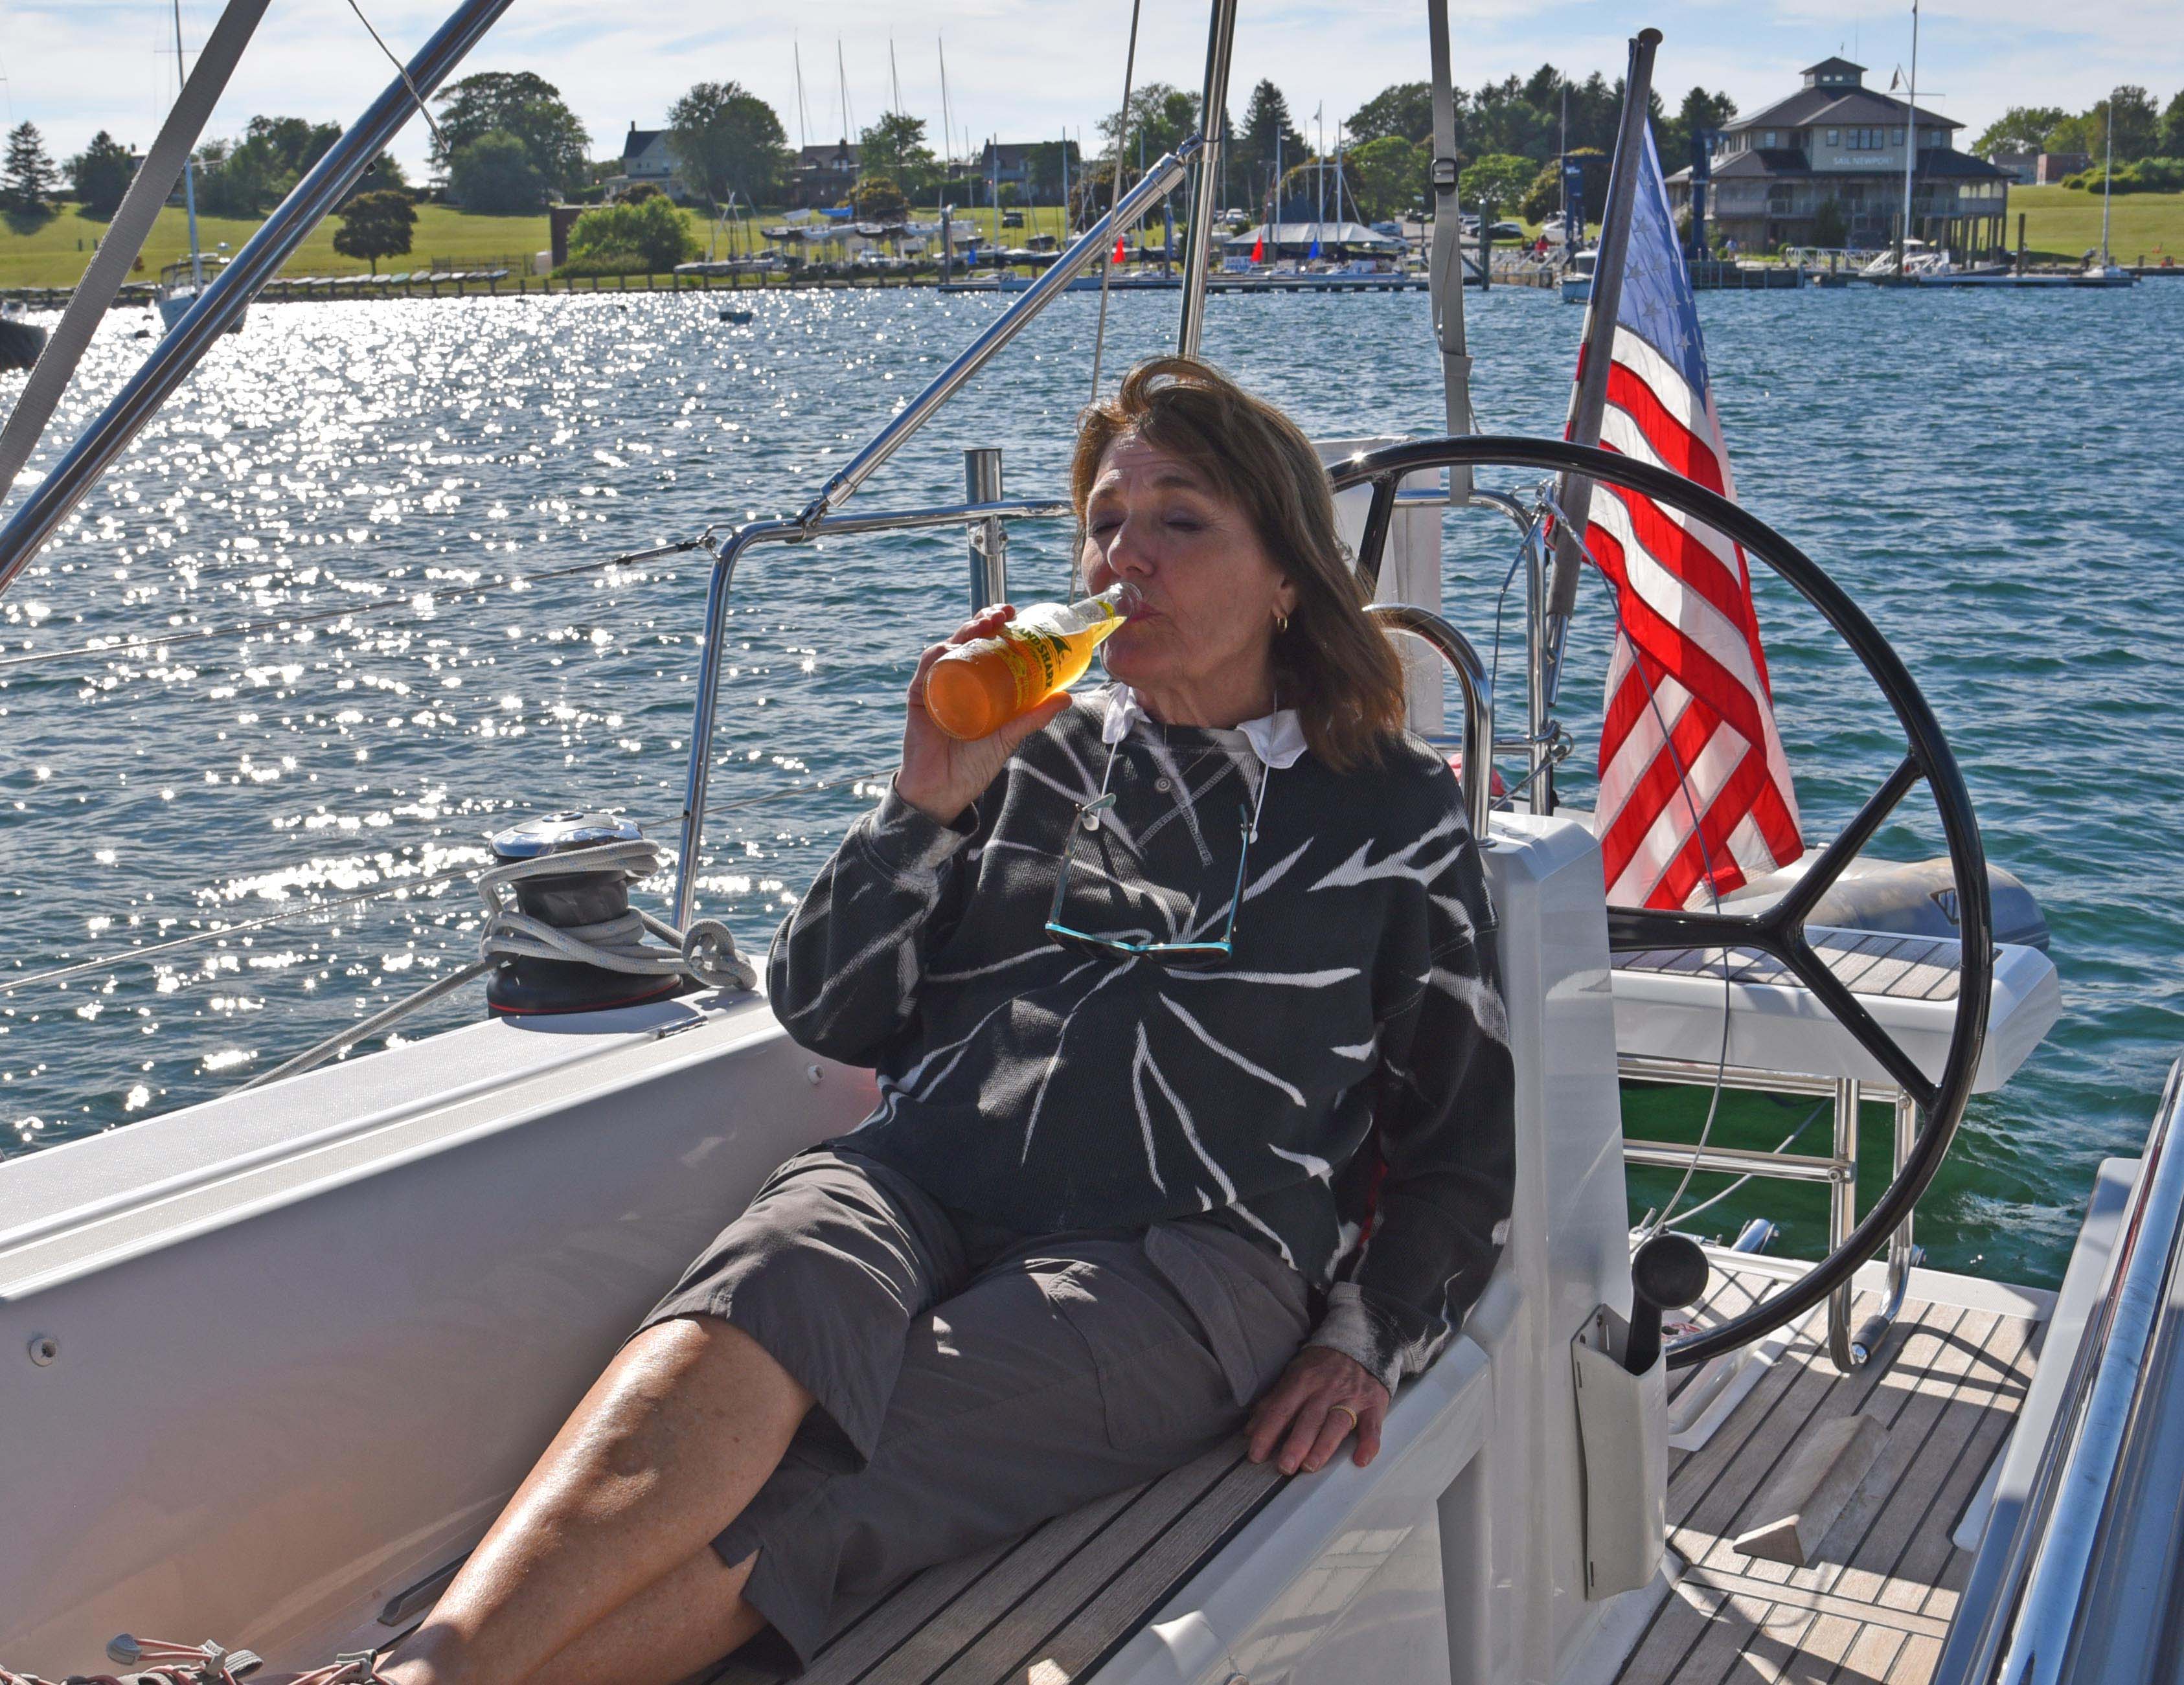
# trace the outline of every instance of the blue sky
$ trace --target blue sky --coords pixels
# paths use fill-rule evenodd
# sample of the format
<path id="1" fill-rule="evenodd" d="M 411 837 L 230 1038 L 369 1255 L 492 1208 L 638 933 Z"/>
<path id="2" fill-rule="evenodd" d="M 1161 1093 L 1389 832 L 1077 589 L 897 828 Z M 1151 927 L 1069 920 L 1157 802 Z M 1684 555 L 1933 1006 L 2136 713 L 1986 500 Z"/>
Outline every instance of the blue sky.
<path id="1" fill-rule="evenodd" d="M 1128 0 L 833 0 L 759 8 L 671 0 L 616 8 L 574 0 L 517 0 L 466 68 L 534 70 L 558 85 L 592 131 L 595 154 L 614 152 L 628 125 L 655 125 L 675 96 L 697 80 L 738 80 L 771 101 L 798 140 L 795 56 L 800 51 L 811 141 L 842 132 L 838 42 L 853 120 L 866 124 L 891 104 L 889 42 L 905 108 L 940 130 L 942 42 L 956 135 L 1029 139 L 1089 130 L 1119 98 L 1128 19 Z M 1664 31 L 1656 81 L 1672 105 L 1692 83 L 1728 90 L 1747 112 L 1796 87 L 1798 68 L 1841 49 L 1872 69 L 1869 84 L 1880 87 L 1910 54 L 1909 8 L 1739 0 L 1671 0 L 1641 7 L 1518 0 L 1451 0 L 1458 80 L 1469 86 L 1552 62 L 1575 74 L 1620 71 L 1627 35 L 1647 23 Z M 2184 30 L 2174 0 L 1937 0 L 1922 8 L 1919 82 L 1938 108 L 1976 131 L 2011 103 L 2090 104 L 2118 81 L 2143 83 L 2164 103 L 2184 84 Z M 137 147 L 148 144 L 175 92 L 171 11 L 164 0 L 0 0 L 0 92 L 9 122 L 35 120 L 64 158 L 103 127 Z M 1336 122 L 1388 83 L 1425 75 L 1424 10 L 1415 0 L 1338 6 L 1245 3 L 1236 47 L 1234 107 L 1259 77 L 1275 80 L 1304 125 L 1323 108 L 1331 144 Z M 390 71 L 340 0 L 276 0 L 209 128 L 226 135 L 259 111 L 348 121 L 386 81 Z M 1142 21 L 1138 78 L 1197 86 L 1206 23 L 1202 7 L 1152 0 Z M 373 24 L 404 55 L 428 34 L 445 8 L 416 0 L 362 0 Z M 214 0 L 182 0 L 183 41 L 192 57 L 219 10 Z M 421 161 L 427 136 L 414 122 L 395 149 L 408 162 Z"/>

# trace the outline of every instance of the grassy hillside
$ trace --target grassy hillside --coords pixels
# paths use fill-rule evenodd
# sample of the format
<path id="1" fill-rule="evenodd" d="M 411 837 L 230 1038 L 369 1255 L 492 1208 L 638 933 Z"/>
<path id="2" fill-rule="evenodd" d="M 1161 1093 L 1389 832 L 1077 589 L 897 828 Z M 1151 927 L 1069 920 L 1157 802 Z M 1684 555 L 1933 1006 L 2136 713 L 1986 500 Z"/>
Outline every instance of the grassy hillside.
<path id="1" fill-rule="evenodd" d="M 381 269 L 398 271 L 424 267 L 480 268 L 503 262 L 515 269 L 549 243 L 547 217 L 476 215 L 443 205 L 420 204 L 410 256 L 382 261 Z M 0 286 L 69 286 L 77 281 L 107 228 L 70 203 L 58 215 L 27 229 L 0 219 Z M 142 253 L 136 279 L 155 280 L 161 265 L 187 257 L 187 214 L 178 208 L 164 209 Z M 331 242 L 338 225 L 330 219 L 315 229 L 284 269 L 290 275 L 361 273 L 370 265 L 335 254 Z M 200 217 L 200 243 L 209 252 L 223 241 L 237 251 L 257 227 L 251 221 Z M 1009 242 L 1018 242 L 1034 232 L 1060 233 L 1061 211 L 1050 206 L 1026 210 L 1027 227 L 1005 231 Z M 982 209 L 960 213 L 989 240 L 995 232 L 996 213 Z M 702 252 L 709 232 L 703 214 L 685 211 Z M 780 213 L 769 211 L 758 220 L 770 223 Z"/>
<path id="2" fill-rule="evenodd" d="M 2010 188 L 2006 243 L 2014 247 L 2016 214 L 2026 215 L 2026 244 L 2031 250 L 2061 253 L 2073 257 L 2099 244 L 2103 205 L 2099 193 L 2052 186 Z M 2111 249 L 2118 263 L 2134 265 L 2143 253 L 2146 262 L 2157 264 L 2166 255 L 2184 265 L 2184 193 L 2138 193 L 2113 197 Z"/>
<path id="3" fill-rule="evenodd" d="M 420 205 L 410 257 L 382 263 L 398 270 L 421 267 L 431 259 L 444 258 L 458 267 L 483 267 L 488 260 L 509 260 L 514 266 L 548 244 L 546 216 L 473 216 L 441 205 Z M 71 286 L 79 279 L 107 225 L 85 216 L 71 203 L 58 215 L 26 231 L 10 221 L 0 221 L 0 286 Z M 142 252 L 134 279 L 155 280 L 161 266 L 188 256 L 187 221 L 183 209 L 164 208 Z M 370 265 L 335 254 L 331 243 L 338 225 L 329 220 L 315 229 L 286 267 L 291 275 L 364 272 Z M 200 243 L 209 252 L 223 241 L 237 251 L 257 228 L 255 221 L 200 217 Z"/>

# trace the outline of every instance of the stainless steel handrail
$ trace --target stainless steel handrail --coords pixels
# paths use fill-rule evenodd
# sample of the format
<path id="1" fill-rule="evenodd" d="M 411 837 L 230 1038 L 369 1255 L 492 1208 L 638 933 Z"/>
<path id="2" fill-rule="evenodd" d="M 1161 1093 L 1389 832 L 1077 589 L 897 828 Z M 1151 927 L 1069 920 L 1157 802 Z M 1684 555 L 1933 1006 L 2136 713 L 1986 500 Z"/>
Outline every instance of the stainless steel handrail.
<path id="1" fill-rule="evenodd" d="M 796 519 L 807 528 L 841 505 L 972 376 L 1065 289 L 1069 281 L 1106 252 L 1115 236 L 1111 231 L 1129 225 L 1184 176 L 1190 163 L 1203 148 L 1203 141 L 1194 136 L 1174 152 L 1163 155 L 1105 216 L 1101 217 L 926 387 L 892 416 L 822 489 Z"/>
<path id="2" fill-rule="evenodd" d="M 1859 1169 L 1858 1127 L 1862 1102 L 1891 1093 L 1886 1083 L 1752 1069 L 1710 1061 L 1626 1053 L 1618 1055 L 1618 1075 L 1630 1080 L 1824 1098 L 1833 1110 L 1832 1149 L 1827 1157 L 1625 1137 L 1624 1163 L 1645 1167 L 1738 1175 L 1747 1178 L 1827 1184 L 1830 1189 L 1827 1248 L 1831 1253 L 1847 1243 L 1857 1224 L 1856 1193 Z M 1853 1373 L 1879 1349 L 1908 1297 L 1910 1271 L 1921 1256 L 1914 1243 L 1914 1218 L 1908 1212 L 1890 1237 L 1882 1306 L 1853 1330 L 1850 1321 L 1852 1293 L 1847 1283 L 1827 1300 L 1826 1340 L 1830 1358 L 1841 1373 Z M 1900 1175 L 1915 1139 L 1916 1107 L 1908 1097 L 1893 1090 L 1895 1113 L 1893 1175 Z"/>
<path id="3" fill-rule="evenodd" d="M 397 77 L 281 202 L 103 409 L 0 530 L 0 594 L 4 592 L 44 542 L 307 235 L 354 186 L 416 108 L 412 86 L 428 97 L 504 11 L 512 0 L 465 0 Z"/>
<path id="4" fill-rule="evenodd" d="M 2096 1545 L 2122 1493 L 2119 1487 L 2140 1396 L 2161 1380 L 2148 1365 L 2184 1224 L 2184 1148 L 2175 1126 L 2184 1096 L 2184 1059 L 2173 1065 L 2142 1158 L 2142 1168 L 2120 1225 L 2114 1262 L 2101 1299 L 2089 1316 L 2030 1491 L 2008 1539 L 1986 1546 L 2003 1554 L 1993 1594 L 1981 1609 L 1960 1610 L 1934 1675 L 1936 1685 L 2054 1685 L 2070 1660 L 2092 1579 Z"/>
<path id="5" fill-rule="evenodd" d="M 1368 606 L 1368 614 L 1388 626 L 1418 637 L 1435 648 L 1456 674 L 1464 698 L 1462 789 L 1464 809 L 1474 836 L 1482 842 L 1487 838 L 1491 797 L 1491 747 L 1494 742 L 1492 681 L 1490 673 L 1467 638 L 1443 617 L 1412 604 L 1375 603 Z"/>
<path id="6" fill-rule="evenodd" d="M 827 536 L 921 530 L 960 525 L 974 530 L 985 523 L 1013 520 L 1074 518 L 1074 507 L 1067 499 L 1032 498 L 894 511 L 757 520 L 738 526 L 710 549 L 715 558 L 708 584 L 705 626 L 697 675 L 684 804 L 679 822 L 679 848 L 673 917 L 678 926 L 687 925 L 692 915 L 716 719 L 726 609 L 737 564 L 746 550 L 765 544 L 795 544 Z"/>
<path id="7" fill-rule="evenodd" d="M 746 551 L 763 544 L 796 544 L 824 536 L 916 530 L 1010 520 L 1073 518 L 1074 507 L 1067 499 L 1021 499 L 853 515 L 827 516 L 808 526 L 799 518 L 751 521 L 733 530 L 714 551 L 694 708 L 684 804 L 679 821 L 679 852 L 672 917 L 678 925 L 692 917 L 716 713 L 725 613 L 737 564 Z M 1485 837 L 1490 800 L 1491 680 L 1472 644 L 1445 619 L 1409 604 L 1375 604 L 1368 611 L 1378 620 L 1428 641 L 1455 670 L 1465 700 L 1463 790 L 1466 812 L 1476 837 Z"/>
<path id="8" fill-rule="evenodd" d="M 1228 89 L 1238 0 L 1212 0 L 1205 80 L 1200 108 L 1204 151 L 1199 163 L 1196 191 L 1191 203 L 1184 253 L 1182 310 L 1178 343 L 1180 355 L 1197 357 L 1204 321 L 1215 206 L 1223 186 Z"/>

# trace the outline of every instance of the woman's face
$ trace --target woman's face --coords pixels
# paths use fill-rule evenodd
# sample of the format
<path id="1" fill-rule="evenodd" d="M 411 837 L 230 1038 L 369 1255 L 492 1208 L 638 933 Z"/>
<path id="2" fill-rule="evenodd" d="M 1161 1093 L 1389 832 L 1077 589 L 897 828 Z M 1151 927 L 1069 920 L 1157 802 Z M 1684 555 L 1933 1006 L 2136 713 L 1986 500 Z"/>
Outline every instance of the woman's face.
<path id="1" fill-rule="evenodd" d="M 1139 587 L 1145 607 L 1101 646 L 1104 665 L 1112 676 L 1144 696 L 1158 716 L 1170 722 L 1230 726 L 1273 707 L 1270 649 L 1277 618 L 1294 611 L 1296 591 L 1267 553 L 1247 515 L 1177 457 L 1127 432 L 1109 447 L 1087 501 L 1084 567 L 1089 589 L 1098 592 L 1123 580 Z"/>

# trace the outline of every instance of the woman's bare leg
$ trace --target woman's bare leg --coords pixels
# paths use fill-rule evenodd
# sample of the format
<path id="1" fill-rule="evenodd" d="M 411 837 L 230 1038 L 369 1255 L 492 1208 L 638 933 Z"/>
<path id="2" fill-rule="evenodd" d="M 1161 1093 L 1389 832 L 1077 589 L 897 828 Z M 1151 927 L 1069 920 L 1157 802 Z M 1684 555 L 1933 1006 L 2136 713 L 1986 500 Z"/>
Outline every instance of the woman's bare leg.
<path id="1" fill-rule="evenodd" d="M 393 1685 L 516 1685 L 645 1588 L 687 1565 L 744 1508 L 779 1462 L 813 1399 L 755 1340 L 716 1318 L 686 1318 L 655 1326 L 630 1341 L 587 1394 L 387 1675 Z"/>
<path id="2" fill-rule="evenodd" d="M 739 1597 L 756 1557 L 730 1568 L 709 1547 L 635 1596 L 577 1638 L 529 1677 L 525 1685 L 677 1685 L 731 1653 L 762 1630 L 766 1620 Z"/>

